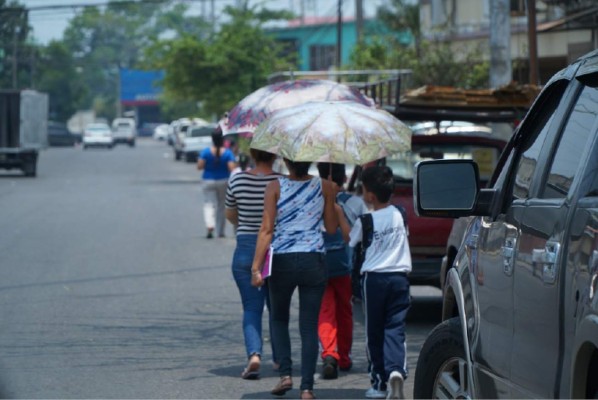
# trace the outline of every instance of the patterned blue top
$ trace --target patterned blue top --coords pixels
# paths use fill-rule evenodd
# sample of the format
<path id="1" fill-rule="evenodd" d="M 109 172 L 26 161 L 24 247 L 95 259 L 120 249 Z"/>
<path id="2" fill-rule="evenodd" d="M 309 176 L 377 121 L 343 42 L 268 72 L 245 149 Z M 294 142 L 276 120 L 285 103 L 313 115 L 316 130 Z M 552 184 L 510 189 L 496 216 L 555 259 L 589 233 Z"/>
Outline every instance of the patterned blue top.
<path id="1" fill-rule="evenodd" d="M 321 178 L 315 177 L 306 181 L 297 181 L 291 180 L 286 177 L 279 177 L 280 189 L 280 197 L 277 204 L 277 215 L 272 243 L 275 254 L 299 252 L 325 252 L 324 243 L 322 235 L 324 200 L 321 182 Z"/>

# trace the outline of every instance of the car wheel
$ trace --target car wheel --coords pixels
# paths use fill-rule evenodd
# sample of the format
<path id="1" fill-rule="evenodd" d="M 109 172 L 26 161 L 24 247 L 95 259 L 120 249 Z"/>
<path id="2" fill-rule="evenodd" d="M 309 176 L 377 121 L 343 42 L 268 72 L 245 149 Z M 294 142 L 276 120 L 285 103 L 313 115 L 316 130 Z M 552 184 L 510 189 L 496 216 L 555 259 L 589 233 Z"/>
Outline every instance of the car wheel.
<path id="1" fill-rule="evenodd" d="M 471 380 L 468 373 L 460 322 L 458 318 L 451 318 L 435 327 L 426 340 L 421 350 L 416 369 L 414 383 L 414 398 L 420 399 L 441 398 L 455 399 L 474 398 L 468 384 Z"/>
<path id="2" fill-rule="evenodd" d="M 180 160 L 181 158 L 181 152 L 177 151 L 175 151 L 175 158 L 176 160 Z"/>
<path id="3" fill-rule="evenodd" d="M 129 147 L 135 147 L 135 141 L 131 141 L 129 144 Z"/>

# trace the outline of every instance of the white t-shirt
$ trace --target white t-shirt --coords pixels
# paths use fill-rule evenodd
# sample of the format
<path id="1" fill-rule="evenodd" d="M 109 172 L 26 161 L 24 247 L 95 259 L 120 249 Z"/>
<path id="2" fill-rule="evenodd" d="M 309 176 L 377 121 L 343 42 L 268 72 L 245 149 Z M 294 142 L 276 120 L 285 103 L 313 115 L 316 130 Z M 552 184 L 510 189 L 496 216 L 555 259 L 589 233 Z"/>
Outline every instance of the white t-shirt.
<path id="1" fill-rule="evenodd" d="M 372 212 L 374 234 L 371 245 L 368 247 L 365 259 L 361 269 L 361 273 L 368 272 L 411 272 L 411 259 L 407 235 L 401 213 L 396 207 L 391 205 L 382 209 Z M 362 228 L 361 219 L 357 219 L 350 233 L 350 240 L 349 245 L 354 248 L 358 243 L 362 241 Z"/>

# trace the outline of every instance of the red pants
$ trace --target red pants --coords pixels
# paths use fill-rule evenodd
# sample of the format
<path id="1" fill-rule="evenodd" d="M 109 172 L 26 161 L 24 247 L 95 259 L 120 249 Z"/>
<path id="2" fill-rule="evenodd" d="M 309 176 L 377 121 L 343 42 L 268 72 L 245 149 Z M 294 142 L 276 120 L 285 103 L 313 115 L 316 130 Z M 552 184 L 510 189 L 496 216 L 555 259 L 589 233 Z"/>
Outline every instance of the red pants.
<path id="1" fill-rule="evenodd" d="M 352 345 L 353 331 L 353 320 L 351 299 L 352 295 L 351 275 L 329 278 L 323 297 L 319 317 L 318 332 L 322 351 L 321 355 L 322 359 L 328 356 L 334 357 L 338 362 L 339 368 L 349 368 L 351 364 L 350 354 Z"/>

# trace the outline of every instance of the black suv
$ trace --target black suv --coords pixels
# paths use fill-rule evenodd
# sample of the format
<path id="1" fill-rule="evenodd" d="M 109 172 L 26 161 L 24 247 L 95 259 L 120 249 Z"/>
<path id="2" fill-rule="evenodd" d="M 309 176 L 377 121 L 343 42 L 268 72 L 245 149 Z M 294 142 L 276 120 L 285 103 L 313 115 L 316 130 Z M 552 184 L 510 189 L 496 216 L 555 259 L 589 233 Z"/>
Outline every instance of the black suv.
<path id="1" fill-rule="evenodd" d="M 502 154 L 494 175 L 492 189 L 479 189 L 477 165 L 473 161 L 459 160 L 426 161 L 418 164 L 414 192 L 418 214 L 423 216 L 446 217 L 474 216 L 467 229 L 444 288 L 443 322 L 431 332 L 423 346 L 415 372 L 414 397 L 420 398 L 598 398 L 598 197 L 598 50 L 588 54 L 554 76 L 542 91 Z"/>

